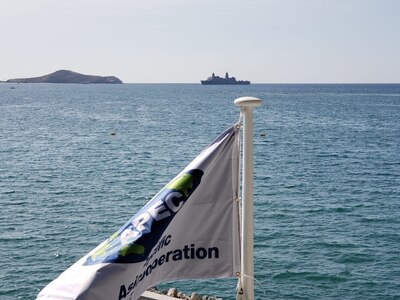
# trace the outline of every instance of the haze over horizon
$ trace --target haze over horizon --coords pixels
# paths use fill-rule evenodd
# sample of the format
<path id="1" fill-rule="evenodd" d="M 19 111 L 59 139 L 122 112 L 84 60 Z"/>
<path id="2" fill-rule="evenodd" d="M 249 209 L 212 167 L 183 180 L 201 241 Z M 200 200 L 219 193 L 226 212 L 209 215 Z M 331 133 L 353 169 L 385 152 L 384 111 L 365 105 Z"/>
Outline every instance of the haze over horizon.
<path id="1" fill-rule="evenodd" d="M 238 79 L 250 80 L 254 83 L 400 83 L 400 38 L 400 20 L 398 16 L 400 1 L 392 0 L 250 0 L 246 1 L 210 0 L 197 1 L 191 0 L 148 1 L 108 0 L 75 0 L 63 1 L 41 0 L 0 0 L 0 19 L 2 47 L 0 59 L 0 81 L 14 78 L 43 76 L 60 69 L 65 69 L 89 75 L 116 76 L 126 83 L 196 83 L 210 76 L 212 72 L 222 76 L 227 72 Z"/>

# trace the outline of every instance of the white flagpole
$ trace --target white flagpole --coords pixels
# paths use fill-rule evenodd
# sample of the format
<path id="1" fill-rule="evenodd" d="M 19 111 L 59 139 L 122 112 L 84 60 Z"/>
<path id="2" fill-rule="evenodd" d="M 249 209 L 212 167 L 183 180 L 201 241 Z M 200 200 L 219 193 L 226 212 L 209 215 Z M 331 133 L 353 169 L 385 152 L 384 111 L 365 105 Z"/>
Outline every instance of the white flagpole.
<path id="1" fill-rule="evenodd" d="M 234 103 L 241 108 L 243 116 L 243 148 L 242 171 L 242 211 L 241 234 L 241 271 L 240 278 L 242 291 L 239 291 L 243 294 L 238 299 L 254 300 L 254 270 L 253 249 L 254 245 L 253 230 L 253 107 L 259 106 L 262 102 L 260 99 L 252 97 L 243 97 L 235 99 Z"/>

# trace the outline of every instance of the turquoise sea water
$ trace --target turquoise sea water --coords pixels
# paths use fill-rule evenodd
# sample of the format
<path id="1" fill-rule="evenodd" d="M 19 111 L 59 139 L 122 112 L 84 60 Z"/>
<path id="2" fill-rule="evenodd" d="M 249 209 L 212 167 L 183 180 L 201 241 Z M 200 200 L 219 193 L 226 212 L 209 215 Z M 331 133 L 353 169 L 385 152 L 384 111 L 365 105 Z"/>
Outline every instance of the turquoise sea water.
<path id="1" fill-rule="evenodd" d="M 255 109 L 254 119 L 255 185 L 255 255 L 256 299 L 400 299 L 400 85 L 286 85 L 202 86 L 198 84 L 134 84 L 114 85 L 0 84 L 0 299 L 33 299 L 42 288 L 69 266 L 108 237 L 195 157 L 213 138 L 238 119 L 239 113 L 232 101 L 239 96 L 255 96 L 264 100 L 263 106 Z M 194 291 L 234 300 L 235 279 L 216 280 L 175 282 L 160 287 L 176 286 L 188 294 Z"/>

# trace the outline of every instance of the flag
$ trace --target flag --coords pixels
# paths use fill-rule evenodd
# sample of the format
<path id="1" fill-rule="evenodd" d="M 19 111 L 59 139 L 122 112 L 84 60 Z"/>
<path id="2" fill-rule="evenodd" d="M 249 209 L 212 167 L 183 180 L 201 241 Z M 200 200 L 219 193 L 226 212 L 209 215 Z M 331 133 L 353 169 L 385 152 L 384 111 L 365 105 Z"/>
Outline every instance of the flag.
<path id="1" fill-rule="evenodd" d="M 239 130 L 237 125 L 233 125 L 220 135 L 207 147 L 179 174 L 149 201 L 146 205 L 113 235 L 70 267 L 43 289 L 38 295 L 37 299 L 80 299 L 135 300 L 150 287 L 160 282 L 183 279 L 236 277 L 240 269 L 239 214 L 238 192 L 239 186 Z"/>

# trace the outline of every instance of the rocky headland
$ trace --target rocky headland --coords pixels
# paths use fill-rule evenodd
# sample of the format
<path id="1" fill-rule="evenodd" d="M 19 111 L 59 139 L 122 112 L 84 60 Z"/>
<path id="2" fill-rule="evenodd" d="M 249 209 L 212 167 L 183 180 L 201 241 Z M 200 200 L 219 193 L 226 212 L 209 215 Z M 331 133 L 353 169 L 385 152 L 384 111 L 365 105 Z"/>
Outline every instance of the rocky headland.
<path id="1" fill-rule="evenodd" d="M 10 79 L 5 82 L 10 83 L 62 83 L 85 84 L 122 84 L 123 82 L 115 76 L 108 76 L 86 75 L 82 74 L 68 70 L 59 70 L 50 74 L 38 77 L 28 78 L 22 78 Z"/>

